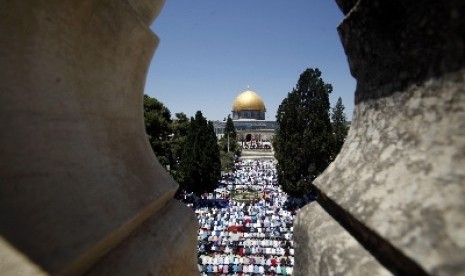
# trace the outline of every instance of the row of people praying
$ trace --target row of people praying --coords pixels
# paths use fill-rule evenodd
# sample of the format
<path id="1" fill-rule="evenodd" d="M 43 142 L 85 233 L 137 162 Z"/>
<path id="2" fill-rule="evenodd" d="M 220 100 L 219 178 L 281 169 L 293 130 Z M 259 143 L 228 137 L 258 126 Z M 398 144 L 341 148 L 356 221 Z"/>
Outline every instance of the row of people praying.
<path id="1" fill-rule="evenodd" d="M 287 195 L 281 189 L 277 181 L 275 161 L 243 161 L 236 163 L 236 171 L 224 177 L 219 186 L 213 193 L 204 194 L 200 200 L 218 201 L 227 200 L 227 204 L 208 204 L 204 206 L 196 206 L 192 203 L 187 204 L 193 207 L 200 225 L 198 236 L 198 265 L 201 275 L 292 275 L 294 263 L 293 223 L 295 212 L 287 210 L 283 207 L 287 199 Z M 236 200 L 234 194 L 239 191 L 246 190 L 254 192 L 256 197 L 250 200 Z"/>

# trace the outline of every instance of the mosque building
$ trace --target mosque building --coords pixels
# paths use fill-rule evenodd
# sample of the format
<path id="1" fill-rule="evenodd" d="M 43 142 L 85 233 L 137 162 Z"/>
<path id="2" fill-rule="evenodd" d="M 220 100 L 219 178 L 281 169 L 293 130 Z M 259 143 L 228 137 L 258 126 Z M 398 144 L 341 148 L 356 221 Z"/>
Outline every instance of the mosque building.
<path id="1" fill-rule="evenodd" d="M 247 89 L 239 94 L 234 101 L 232 107 L 232 116 L 233 122 L 236 129 L 238 141 L 244 149 L 253 149 L 270 148 L 278 126 L 276 121 L 265 120 L 266 108 L 263 100 L 258 94 L 247 87 Z M 226 121 L 215 121 L 214 124 L 217 137 L 222 137 Z"/>

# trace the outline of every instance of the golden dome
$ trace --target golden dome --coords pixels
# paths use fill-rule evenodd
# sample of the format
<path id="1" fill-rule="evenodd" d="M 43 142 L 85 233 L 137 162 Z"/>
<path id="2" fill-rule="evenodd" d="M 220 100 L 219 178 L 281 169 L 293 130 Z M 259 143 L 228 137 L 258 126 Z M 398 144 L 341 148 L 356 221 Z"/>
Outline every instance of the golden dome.
<path id="1" fill-rule="evenodd" d="M 258 94 L 248 89 L 239 95 L 238 95 L 233 104 L 232 112 L 236 112 L 252 110 L 256 111 L 265 112 L 265 106 L 263 101 Z"/>

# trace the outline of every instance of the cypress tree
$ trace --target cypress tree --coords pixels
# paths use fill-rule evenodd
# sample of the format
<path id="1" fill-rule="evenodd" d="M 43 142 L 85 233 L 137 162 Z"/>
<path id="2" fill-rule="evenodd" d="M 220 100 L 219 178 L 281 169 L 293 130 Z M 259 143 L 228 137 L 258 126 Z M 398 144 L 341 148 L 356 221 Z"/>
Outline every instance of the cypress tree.
<path id="1" fill-rule="evenodd" d="M 224 134 L 220 141 L 221 150 L 225 152 L 228 152 L 228 148 L 229 152 L 233 152 L 234 154 L 239 155 L 240 153 L 240 148 L 237 143 L 237 134 L 236 129 L 234 125 L 234 123 L 230 116 L 228 116 L 225 127 L 223 133 Z M 229 142 L 229 148 L 228 146 L 228 140 Z"/>
<path id="2" fill-rule="evenodd" d="M 202 161 L 202 167 L 204 172 L 203 186 L 207 188 L 204 189 L 209 192 L 213 191 L 216 187 L 219 180 L 221 176 L 221 167 L 220 152 L 215 132 L 213 122 L 208 120 L 207 129 L 204 137 L 205 141 L 205 153 L 204 157 Z"/>
<path id="3" fill-rule="evenodd" d="M 241 155 L 241 148 L 237 142 L 237 134 L 235 126 L 233 121 L 230 116 L 228 116 L 225 127 L 223 132 L 224 136 L 220 138 L 219 143 L 221 150 L 220 154 L 221 164 L 222 169 L 225 173 L 233 170 L 235 166 L 235 157 Z"/>
<path id="4" fill-rule="evenodd" d="M 342 103 L 341 97 L 339 97 L 335 106 L 332 110 L 332 114 L 331 116 L 333 128 L 333 147 L 332 154 L 333 160 L 340 151 L 348 133 L 346 117 L 344 111 L 345 107 Z"/>
<path id="5" fill-rule="evenodd" d="M 278 131 L 274 141 L 275 155 L 278 161 L 278 177 L 284 191 L 294 196 L 301 196 L 306 193 L 311 191 L 311 185 L 313 181 L 330 163 L 332 130 L 329 115 L 330 104 L 329 103 L 329 94 L 332 90 L 332 86 L 325 83 L 321 77 L 321 72 L 317 69 L 308 68 L 300 76 L 296 86 L 282 102 L 278 109 L 276 118 L 279 125 Z"/>
<path id="6" fill-rule="evenodd" d="M 208 123 L 200 111 L 197 111 L 195 118 L 191 118 L 187 133 L 186 141 L 180 168 L 182 176 L 181 188 L 200 194 L 213 191 L 220 176 L 221 167 L 219 149 L 212 121 Z"/>

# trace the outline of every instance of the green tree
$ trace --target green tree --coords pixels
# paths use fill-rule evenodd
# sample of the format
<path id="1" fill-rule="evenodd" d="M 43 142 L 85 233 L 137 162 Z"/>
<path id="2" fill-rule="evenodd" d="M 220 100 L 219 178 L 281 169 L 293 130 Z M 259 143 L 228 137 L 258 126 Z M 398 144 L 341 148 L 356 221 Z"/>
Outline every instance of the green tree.
<path id="1" fill-rule="evenodd" d="M 222 150 L 220 151 L 221 169 L 224 172 L 230 172 L 234 170 L 235 168 L 235 154 L 232 152 L 226 152 Z"/>
<path id="2" fill-rule="evenodd" d="M 240 156 L 241 152 L 241 148 L 237 142 L 237 135 L 235 126 L 233 121 L 230 116 L 228 116 L 225 127 L 223 132 L 223 136 L 220 138 L 219 142 L 221 151 L 220 153 L 222 170 L 226 172 L 234 170 L 235 160 L 236 156 Z"/>
<path id="3" fill-rule="evenodd" d="M 217 139 L 214 131 L 214 127 L 212 122 L 205 119 L 200 111 L 197 111 L 195 118 L 191 118 L 187 133 L 185 145 L 181 160 L 180 168 L 182 177 L 181 188 L 191 191 L 197 194 L 213 191 L 220 177 L 221 170 L 220 155 Z"/>
<path id="4" fill-rule="evenodd" d="M 168 108 L 156 99 L 152 98 L 147 95 L 144 95 L 144 100 L 143 104 L 144 112 L 144 119 L 146 132 L 151 146 L 160 163 L 165 167 L 170 164 L 171 155 L 170 146 L 171 124 L 171 114 Z"/>
<path id="5" fill-rule="evenodd" d="M 335 106 L 332 110 L 331 121 L 332 119 L 333 139 L 333 145 L 332 154 L 333 160 L 340 151 L 345 140 L 348 132 L 347 125 L 346 116 L 344 112 L 345 107 L 342 103 L 341 97 L 339 97 Z"/>
<path id="6" fill-rule="evenodd" d="M 183 153 L 186 143 L 187 138 L 187 134 L 190 122 L 188 117 L 183 113 L 176 113 L 175 118 L 172 122 L 171 129 L 172 127 L 171 150 L 171 168 L 170 172 L 175 180 L 179 183 L 183 182 L 184 176 L 180 169 L 180 165 L 182 161 L 182 157 Z"/>
<path id="7" fill-rule="evenodd" d="M 236 129 L 234 125 L 233 121 L 230 116 L 228 116 L 225 127 L 223 133 L 224 134 L 220 141 L 221 149 L 226 152 L 232 152 L 236 153 L 240 149 L 239 148 L 237 144 L 237 136 Z"/>
<path id="8" fill-rule="evenodd" d="M 221 176 L 221 169 L 220 150 L 218 145 L 218 141 L 216 136 L 214 126 L 212 121 L 208 121 L 207 130 L 205 134 L 206 145 L 205 146 L 205 153 L 203 161 L 203 170 L 206 176 L 205 181 L 204 187 L 207 187 L 206 191 L 210 192 L 215 189 L 219 180 Z"/>
<path id="9" fill-rule="evenodd" d="M 276 118 L 279 126 L 274 142 L 275 155 L 278 161 L 278 175 L 279 181 L 283 187 L 283 190 L 294 196 L 301 196 L 311 190 L 313 180 L 327 167 L 330 162 L 332 133 L 329 112 L 330 106 L 329 99 L 329 95 L 332 91 L 332 86 L 325 83 L 321 77 L 321 72 L 317 69 L 312 69 L 308 68 L 300 76 L 296 86 L 282 102 L 278 109 Z"/>
<path id="10" fill-rule="evenodd" d="M 240 156 L 241 152 L 241 149 L 237 142 L 237 135 L 235 126 L 233 121 L 230 116 L 228 116 L 225 127 L 223 131 L 223 135 L 220 139 L 219 142 L 221 153 L 222 167 L 223 171 L 229 171 L 234 168 L 234 162 L 236 156 Z"/>

